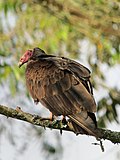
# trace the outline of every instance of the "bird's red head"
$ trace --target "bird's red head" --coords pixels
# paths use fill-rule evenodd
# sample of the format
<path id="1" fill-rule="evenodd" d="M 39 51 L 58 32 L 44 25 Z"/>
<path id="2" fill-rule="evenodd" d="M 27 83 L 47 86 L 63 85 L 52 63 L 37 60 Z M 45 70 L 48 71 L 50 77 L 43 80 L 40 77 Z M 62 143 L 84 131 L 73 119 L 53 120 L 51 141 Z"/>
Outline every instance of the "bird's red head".
<path id="1" fill-rule="evenodd" d="M 33 53 L 33 51 L 31 50 L 27 50 L 20 59 L 20 60 L 18 64 L 20 68 L 25 62 L 26 64 L 31 57 L 32 57 Z"/>
<path id="2" fill-rule="evenodd" d="M 27 63 L 30 59 L 33 60 L 40 59 L 38 58 L 47 54 L 41 49 L 37 47 L 36 47 L 32 50 L 27 50 L 20 59 L 19 64 L 18 64 L 20 68 L 24 63 Z"/>

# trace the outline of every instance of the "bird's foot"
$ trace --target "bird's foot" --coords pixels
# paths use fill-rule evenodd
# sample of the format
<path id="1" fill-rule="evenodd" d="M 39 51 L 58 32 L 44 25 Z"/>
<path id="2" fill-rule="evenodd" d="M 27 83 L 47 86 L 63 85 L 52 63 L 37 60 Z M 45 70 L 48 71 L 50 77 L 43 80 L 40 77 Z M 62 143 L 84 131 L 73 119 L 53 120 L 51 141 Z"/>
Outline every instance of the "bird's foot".
<path id="1" fill-rule="evenodd" d="M 53 121 L 57 118 L 51 113 L 53 112 L 50 112 L 50 116 L 48 117 L 44 117 L 40 119 L 42 120 L 46 120 Z"/>
<path id="2" fill-rule="evenodd" d="M 42 117 L 41 120 L 50 120 L 50 121 L 52 120 L 48 117 Z"/>
<path id="3" fill-rule="evenodd" d="M 42 120 L 47 120 L 54 121 L 56 118 L 57 117 L 53 115 L 51 111 L 50 114 L 50 116 L 45 118 L 42 118 Z"/>

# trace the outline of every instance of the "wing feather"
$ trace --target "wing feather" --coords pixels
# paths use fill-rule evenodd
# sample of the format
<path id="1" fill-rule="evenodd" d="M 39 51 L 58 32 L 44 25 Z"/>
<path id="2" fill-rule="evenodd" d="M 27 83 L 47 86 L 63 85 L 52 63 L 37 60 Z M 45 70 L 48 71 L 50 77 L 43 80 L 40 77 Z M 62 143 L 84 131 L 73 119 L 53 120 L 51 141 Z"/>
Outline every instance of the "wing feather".
<path id="1" fill-rule="evenodd" d="M 92 95 L 93 94 L 92 87 L 90 80 L 89 81 L 90 76 L 90 72 L 87 68 L 80 64 L 74 61 L 70 60 L 66 58 L 57 57 L 51 56 L 53 57 L 46 56 L 45 58 L 37 60 L 36 61 L 32 60 L 27 64 L 26 75 L 26 83 L 29 91 L 34 100 L 38 100 L 55 115 L 59 116 L 60 115 L 68 116 L 71 119 L 73 127 L 76 133 L 84 133 L 89 132 L 87 133 L 95 135 L 93 131 L 96 127 L 96 120 L 93 112 L 97 111 L 96 110 L 96 107 L 94 99 Z M 86 132 L 83 131 L 85 130 Z"/>
<path id="2" fill-rule="evenodd" d="M 58 60 L 54 59 L 54 57 L 50 57 L 50 59 L 40 61 L 33 61 L 30 63 L 28 63 L 26 73 L 26 78 L 27 86 L 33 98 L 42 101 L 46 102 L 46 107 L 49 102 L 50 106 L 49 106 L 51 111 L 54 109 L 56 112 L 56 114 L 61 114 L 59 113 L 66 115 L 70 114 L 74 112 L 78 112 L 82 108 L 89 112 L 95 112 L 96 110 L 96 106 L 92 94 L 91 84 L 89 80 L 90 76 L 90 71 L 85 67 L 78 63 L 74 61 L 68 60 L 69 59 L 58 58 Z"/>

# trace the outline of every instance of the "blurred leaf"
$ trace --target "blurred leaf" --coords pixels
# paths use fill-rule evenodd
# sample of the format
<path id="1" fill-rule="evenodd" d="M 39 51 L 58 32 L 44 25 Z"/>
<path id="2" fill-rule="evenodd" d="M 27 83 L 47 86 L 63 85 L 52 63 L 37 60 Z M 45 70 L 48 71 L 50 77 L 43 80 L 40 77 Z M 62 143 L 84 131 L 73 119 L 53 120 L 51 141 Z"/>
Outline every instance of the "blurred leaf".
<path id="1" fill-rule="evenodd" d="M 118 62 L 120 65 L 120 53 L 117 53 L 112 55 L 112 60 L 113 64 L 116 64 Z"/>
<path id="2" fill-rule="evenodd" d="M 21 96 L 23 93 L 20 92 L 20 84 L 23 83 L 25 87 L 25 65 L 20 70 L 17 66 L 19 59 L 26 50 L 30 48 L 39 47 L 46 51 L 46 53 L 60 55 L 68 57 L 75 59 L 81 58 L 81 60 L 84 64 L 84 60 L 89 63 L 90 68 L 92 72 L 92 76 L 91 76 L 93 84 L 97 92 L 100 88 L 107 91 L 107 95 L 99 100 L 97 104 L 98 108 L 98 125 L 105 128 L 108 122 L 118 122 L 118 107 L 120 107 L 120 92 L 117 88 L 109 86 L 106 82 L 106 74 L 102 68 L 104 65 L 112 69 L 112 67 L 120 62 L 120 49 L 119 45 L 120 39 L 119 25 L 120 19 L 119 4 L 118 0 L 105 1 L 101 0 L 95 0 L 97 1 L 89 0 L 69 0 L 65 1 L 61 0 L 48 1 L 34 0 L 30 1 L 22 0 L 1 0 L 0 5 L 0 12 L 1 10 L 0 20 L 0 84 L 5 84 L 9 87 L 11 95 L 16 96 L 18 92 Z M 44 150 L 49 153 L 46 155 L 54 155 L 60 153 L 61 149 L 58 144 L 54 145 L 45 141 L 43 142 L 44 146 Z M 37 133 L 33 137 L 41 138 L 43 132 L 37 128 L 32 128 Z M 28 142 L 25 142 L 21 147 L 24 151 L 27 147 Z M 14 137 L 9 136 L 9 137 L 14 145 Z M 29 97 L 30 95 L 25 90 L 24 94 Z M 26 134 L 29 140 L 28 136 L 32 129 Z M 0 128 L 1 133 L 3 129 L 5 128 Z M 46 159 L 49 157 L 45 157 Z"/>
<path id="3" fill-rule="evenodd" d="M 16 80 L 19 81 L 21 79 L 19 69 L 18 71 L 18 66 L 12 66 L 11 68 L 15 77 Z"/>

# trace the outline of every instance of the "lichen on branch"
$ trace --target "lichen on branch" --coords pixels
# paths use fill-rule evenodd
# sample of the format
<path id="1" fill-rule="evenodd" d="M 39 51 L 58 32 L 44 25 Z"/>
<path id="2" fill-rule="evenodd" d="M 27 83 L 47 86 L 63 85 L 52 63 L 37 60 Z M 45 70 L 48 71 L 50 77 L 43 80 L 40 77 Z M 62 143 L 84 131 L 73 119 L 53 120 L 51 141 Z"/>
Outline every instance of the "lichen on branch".
<path id="1" fill-rule="evenodd" d="M 0 114 L 6 116 L 7 118 L 10 117 L 15 119 L 19 119 L 20 120 L 25 121 L 34 125 L 36 125 L 53 129 L 57 129 L 61 131 L 67 131 L 74 132 L 73 128 L 68 123 L 64 123 L 60 120 L 51 121 L 51 120 L 44 118 L 41 117 L 37 115 L 33 115 L 29 113 L 24 112 L 19 108 L 17 107 L 16 109 L 10 108 L 6 106 L 0 105 Z M 97 128 L 97 131 L 95 132 L 99 132 L 99 137 L 97 138 L 101 139 L 108 140 L 112 142 L 113 143 L 120 143 L 120 132 L 117 132 L 105 129 Z"/>

